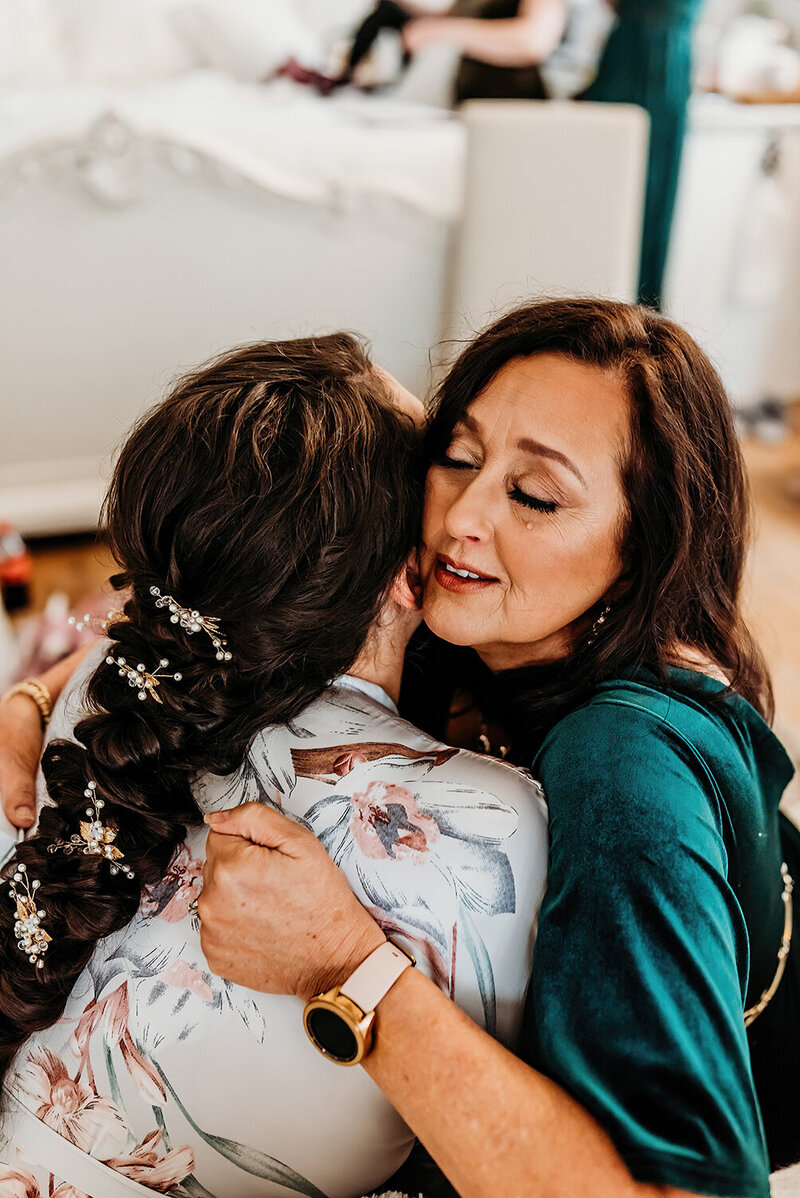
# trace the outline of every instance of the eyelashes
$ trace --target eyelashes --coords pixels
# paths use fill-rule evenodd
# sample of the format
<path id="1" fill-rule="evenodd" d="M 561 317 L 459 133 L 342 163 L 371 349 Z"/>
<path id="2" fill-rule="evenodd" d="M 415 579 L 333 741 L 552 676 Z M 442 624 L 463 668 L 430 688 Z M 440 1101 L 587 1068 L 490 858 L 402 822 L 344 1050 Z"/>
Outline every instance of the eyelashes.
<path id="1" fill-rule="evenodd" d="M 557 502 L 543 500 L 527 494 L 515 486 L 510 490 L 509 495 L 512 500 L 528 509 L 533 510 L 547 514 L 551 514 L 555 512 L 558 506 Z"/>
<path id="2" fill-rule="evenodd" d="M 556 502 L 544 500 L 526 493 L 517 486 L 513 486 L 508 493 L 511 500 L 527 509 L 547 514 L 553 514 L 559 506 Z M 443 455 L 435 460 L 434 464 L 447 469 L 464 471 L 477 469 L 476 465 L 470 461 L 457 459 Z"/>

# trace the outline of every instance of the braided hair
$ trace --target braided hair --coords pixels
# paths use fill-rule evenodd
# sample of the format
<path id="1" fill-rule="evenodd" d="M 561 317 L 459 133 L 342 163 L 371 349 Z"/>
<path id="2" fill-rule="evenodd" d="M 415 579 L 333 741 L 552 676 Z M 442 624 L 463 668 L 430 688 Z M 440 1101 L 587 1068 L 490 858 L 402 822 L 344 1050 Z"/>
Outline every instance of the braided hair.
<path id="1" fill-rule="evenodd" d="M 0 902 L 0 1083 L 27 1037 L 55 1023 L 98 941 L 128 924 L 139 906 L 142 889 L 162 878 L 188 827 L 203 822 L 191 786 L 202 772 L 225 774 L 239 766 L 257 730 L 293 719 L 356 659 L 388 591 L 418 538 L 421 497 L 417 436 L 410 419 L 394 408 L 386 382 L 355 337 L 339 334 L 320 338 L 256 344 L 235 350 L 180 380 L 166 399 L 138 423 L 121 450 L 104 507 L 105 525 L 119 571 L 111 583 L 128 594 L 123 613 L 110 621 L 108 657 L 153 672 L 162 659 L 170 663 L 157 688 L 159 702 L 143 700 L 106 658 L 87 682 L 86 713 L 74 730 L 75 740 L 50 743 L 42 765 L 50 803 L 42 809 L 37 834 L 19 846 L 1 874 L 39 880 L 36 902 L 51 940 L 38 969 L 17 946 L 14 903 Z M 132 877 L 95 855 L 51 851 L 55 841 L 69 841 L 86 819 L 88 783 L 92 782 Z M 191 632 L 156 603 L 159 591 L 219 621 L 232 660 L 218 654 L 210 636 Z"/>

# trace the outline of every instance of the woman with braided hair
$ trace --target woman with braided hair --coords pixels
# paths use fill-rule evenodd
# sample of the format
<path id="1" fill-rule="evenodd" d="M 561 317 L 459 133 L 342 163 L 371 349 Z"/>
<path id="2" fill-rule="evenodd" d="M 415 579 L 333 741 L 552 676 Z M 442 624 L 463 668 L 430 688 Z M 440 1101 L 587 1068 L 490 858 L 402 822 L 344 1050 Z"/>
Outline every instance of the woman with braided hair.
<path id="1" fill-rule="evenodd" d="M 434 979 L 485 1027 L 512 1044 L 521 1017 L 534 921 L 544 884 L 546 836 L 542 799 L 534 782 L 508 767 L 436 743 L 399 719 L 395 706 L 405 645 L 420 619 L 405 574 L 418 535 L 421 495 L 415 401 L 374 367 L 355 338 L 341 335 L 239 348 L 178 382 L 168 399 L 144 417 L 122 448 L 106 502 L 107 535 L 120 571 L 111 581 L 127 598 L 61 699 L 42 764 L 47 793 L 35 834 L 19 846 L 3 870 L 7 891 L 0 904 L 0 1070 L 4 1084 L 0 1193 L 103 1198 L 150 1189 L 217 1198 L 301 1194 L 322 1198 L 360 1195 L 386 1180 L 407 1157 L 414 1136 L 362 1071 L 330 1070 L 305 1038 L 298 999 L 261 996 L 212 976 L 203 959 L 194 904 L 201 886 L 206 812 L 250 799 L 276 807 L 321 838 L 376 915 Z"/>

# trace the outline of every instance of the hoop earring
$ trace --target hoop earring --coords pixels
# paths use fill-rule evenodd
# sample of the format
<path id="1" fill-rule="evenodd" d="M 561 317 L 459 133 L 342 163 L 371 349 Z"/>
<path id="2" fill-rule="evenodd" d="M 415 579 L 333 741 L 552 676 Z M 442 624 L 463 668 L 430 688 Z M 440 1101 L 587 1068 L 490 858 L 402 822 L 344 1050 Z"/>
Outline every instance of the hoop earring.
<path id="1" fill-rule="evenodd" d="M 586 644 L 591 645 L 595 642 L 603 626 L 612 610 L 611 605 L 606 605 L 595 620 L 591 628 Z"/>

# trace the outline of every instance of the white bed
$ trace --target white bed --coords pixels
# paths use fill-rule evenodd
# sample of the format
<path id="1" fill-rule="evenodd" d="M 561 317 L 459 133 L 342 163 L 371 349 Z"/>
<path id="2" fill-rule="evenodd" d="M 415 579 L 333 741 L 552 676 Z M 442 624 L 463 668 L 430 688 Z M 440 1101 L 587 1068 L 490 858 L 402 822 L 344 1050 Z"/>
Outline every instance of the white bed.
<path id="1" fill-rule="evenodd" d="M 580 289 L 580 278 L 558 258 L 537 272 L 538 242 L 510 258 L 518 277 L 493 277 L 487 238 L 528 246 L 516 225 L 534 219 L 524 207 L 496 223 L 497 204 L 471 204 L 473 174 L 465 165 L 468 128 L 444 108 L 416 102 L 426 71 L 404 84 L 399 99 L 343 93 L 327 101 L 285 79 L 254 82 L 294 50 L 320 62 L 366 0 L 78 0 L 0 0 L 0 514 L 31 536 L 93 527 L 114 449 L 141 408 L 158 398 L 174 373 L 238 342 L 351 328 L 371 339 L 377 359 L 410 388 L 425 392 L 430 348 L 459 325 L 460 311 L 481 324 L 500 291 Z M 632 297 L 631 250 L 638 236 L 637 199 L 625 184 L 630 221 L 607 231 L 616 246 L 605 293 Z M 268 39 L 251 36 L 255 14 L 274 16 Z M 602 289 L 602 278 L 588 255 L 586 288 Z M 587 181 L 604 167 L 589 156 L 582 166 Z M 559 212 L 542 211 L 539 226 L 558 221 Z M 526 151 L 535 159 L 538 134 L 532 128 Z M 16 38 L 14 53 L 3 58 L 3 38 Z M 492 159 L 501 192 L 505 166 Z M 495 134 L 473 146 L 480 157 Z M 443 63 L 426 78 L 442 82 Z M 516 151 L 508 138 L 509 178 Z M 642 156 L 644 141 L 638 128 L 633 134 Z"/>
<path id="2" fill-rule="evenodd" d="M 0 99 L 0 404 L 0 511 L 30 534 L 92 526 L 111 450 L 142 406 L 156 398 L 172 373 L 236 342 L 351 327 L 370 338 L 380 361 L 412 389 L 425 387 L 429 347 L 438 339 L 449 239 L 458 204 L 463 136 L 460 126 L 443 115 L 371 105 L 329 105 L 281 82 L 263 89 L 206 72 L 125 94 L 94 88 L 61 93 L 57 110 L 42 93 Z"/>

